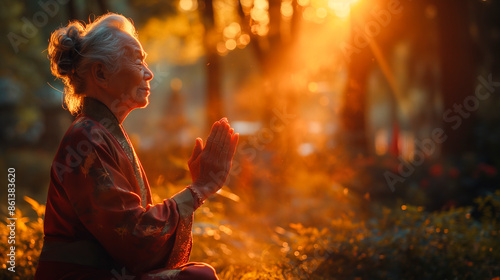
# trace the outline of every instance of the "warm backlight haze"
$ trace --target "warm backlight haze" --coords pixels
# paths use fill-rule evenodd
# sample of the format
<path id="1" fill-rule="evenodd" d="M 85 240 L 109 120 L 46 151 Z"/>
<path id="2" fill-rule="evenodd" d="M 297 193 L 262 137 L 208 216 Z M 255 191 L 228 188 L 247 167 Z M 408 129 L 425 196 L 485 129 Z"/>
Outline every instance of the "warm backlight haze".
<path id="1" fill-rule="evenodd" d="M 240 137 L 231 172 L 225 186 L 197 210 L 193 227 L 194 243 L 191 260 L 213 264 L 222 279 L 500 279 L 499 174 L 500 163 L 498 106 L 500 27 L 498 20 L 500 2 L 492 0 L 437 1 L 425 0 L 268 0 L 88 1 L 70 0 L 51 15 L 34 1 L 7 1 L 2 9 L 0 30 L 20 34 L 26 41 L 4 41 L 0 48 L 3 65 L 0 75 L 2 118 L 0 167 L 16 167 L 18 213 L 19 275 L 31 278 L 41 247 L 43 216 L 51 162 L 63 134 L 72 121 L 71 115 L 60 107 L 62 84 L 51 76 L 45 50 L 50 32 L 72 19 L 85 20 L 112 10 L 133 19 L 153 74 L 148 108 L 133 111 L 124 123 L 150 182 L 156 204 L 191 183 L 187 162 L 197 137 L 207 137 L 211 124 L 225 115 Z M 37 31 L 27 37 L 24 18 L 33 23 Z M 36 12 L 48 14 L 46 23 L 37 25 Z M 0 278 L 9 276 L 3 256 Z M 0 247 L 8 244 L 2 235 Z"/>

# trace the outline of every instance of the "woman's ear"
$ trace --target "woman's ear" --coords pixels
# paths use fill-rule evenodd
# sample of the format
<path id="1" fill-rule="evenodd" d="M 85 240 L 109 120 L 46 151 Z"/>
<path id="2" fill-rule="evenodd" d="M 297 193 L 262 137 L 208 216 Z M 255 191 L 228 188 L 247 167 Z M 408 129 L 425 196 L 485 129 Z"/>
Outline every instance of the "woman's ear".
<path id="1" fill-rule="evenodd" d="M 95 84 L 100 87 L 107 88 L 108 86 L 109 78 L 109 74 L 106 68 L 102 63 L 94 63 L 91 68 L 91 77 Z"/>

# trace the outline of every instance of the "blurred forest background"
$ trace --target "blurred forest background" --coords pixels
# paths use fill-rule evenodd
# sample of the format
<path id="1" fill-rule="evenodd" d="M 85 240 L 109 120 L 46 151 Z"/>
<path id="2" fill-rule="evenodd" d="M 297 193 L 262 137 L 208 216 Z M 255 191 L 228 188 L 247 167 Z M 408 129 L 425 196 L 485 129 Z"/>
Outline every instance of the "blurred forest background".
<path id="1" fill-rule="evenodd" d="M 500 279 L 500 193 L 499 188 L 500 142 L 500 1 L 496 0 L 163 0 L 55 0 L 25 1 L 4 0 L 0 1 L 0 64 L 0 176 L 6 178 L 7 168 L 16 168 L 18 263 L 16 275 L 6 270 L 6 219 L 1 218 L 1 279 L 30 279 L 34 273 L 43 238 L 43 216 L 50 166 L 63 134 L 74 119 L 61 105 L 62 83 L 51 76 L 46 50 L 50 33 L 70 20 L 87 21 L 109 11 L 122 14 L 134 20 L 154 75 L 149 107 L 132 112 L 124 123 L 148 175 L 156 204 L 191 183 L 186 163 L 197 136 L 206 137 L 212 122 L 226 115 L 241 137 L 227 185 L 199 209 L 195 218 L 192 261 L 205 261 L 215 266 L 221 279 Z M 2 218 L 7 216 L 7 189 L 0 192 Z"/>

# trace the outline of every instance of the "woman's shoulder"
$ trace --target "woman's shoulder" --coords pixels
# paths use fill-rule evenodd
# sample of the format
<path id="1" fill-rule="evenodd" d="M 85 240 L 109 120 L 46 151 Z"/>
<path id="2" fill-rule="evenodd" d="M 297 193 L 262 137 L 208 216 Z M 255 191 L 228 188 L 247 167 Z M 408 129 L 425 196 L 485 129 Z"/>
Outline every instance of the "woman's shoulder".
<path id="1" fill-rule="evenodd" d="M 60 144 L 53 161 L 52 169 L 55 173 L 61 182 L 63 177 L 66 172 L 75 170 L 75 168 L 80 167 L 87 162 L 87 158 L 92 154 L 96 153 L 102 156 L 107 155 L 109 159 L 117 159 L 116 147 L 117 143 L 114 139 L 112 135 L 103 124 L 91 118 L 84 116 L 79 116 L 70 126 L 64 136 Z"/>
<path id="2" fill-rule="evenodd" d="M 82 115 L 77 118 L 68 129 L 62 141 L 68 144 L 85 145 L 89 143 L 95 145 L 110 144 L 110 141 L 112 141 L 112 136 L 109 130 L 103 122 L 99 122 L 87 116 Z"/>

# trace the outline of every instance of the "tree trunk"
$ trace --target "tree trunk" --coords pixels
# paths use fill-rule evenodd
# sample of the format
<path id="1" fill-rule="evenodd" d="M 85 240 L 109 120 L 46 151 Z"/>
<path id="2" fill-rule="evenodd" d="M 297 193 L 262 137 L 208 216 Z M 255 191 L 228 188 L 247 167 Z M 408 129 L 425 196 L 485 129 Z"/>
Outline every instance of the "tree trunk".
<path id="1" fill-rule="evenodd" d="M 344 151 L 353 156 L 363 155 L 367 155 L 368 151 L 368 143 L 366 126 L 367 94 L 367 81 L 371 68 L 373 55 L 369 46 L 360 47 L 356 45 L 356 38 L 364 37 L 363 33 L 362 35 L 366 20 L 366 12 L 368 8 L 364 6 L 363 10 L 354 9 L 351 16 L 352 30 L 350 35 L 349 46 L 357 49 L 347 56 L 348 64 L 348 75 L 341 105 L 340 118 L 341 135 L 339 135 L 339 141 Z"/>
<path id="2" fill-rule="evenodd" d="M 206 118 L 209 124 L 211 124 L 223 117 L 224 111 L 223 109 L 221 83 L 221 67 L 220 58 L 216 49 L 216 42 L 213 35 L 215 31 L 213 0 L 198 0 L 199 11 L 200 11 L 206 29 L 204 36 L 204 45 L 206 60 L 206 106 Z"/>
<path id="3" fill-rule="evenodd" d="M 474 142 L 475 135 L 474 130 L 475 116 L 475 112 L 469 112 L 464 108 L 464 102 L 467 96 L 474 94 L 474 88 L 477 71 L 477 65 L 475 57 L 476 52 L 473 45 L 470 34 L 470 23 L 468 11 L 468 6 L 464 1 L 446 0 L 436 2 L 438 12 L 440 43 L 441 71 L 441 88 L 442 92 L 444 109 L 443 120 L 444 129 L 447 136 L 447 140 L 443 147 L 443 155 L 453 158 L 465 152 L 469 152 L 474 150 Z"/>

